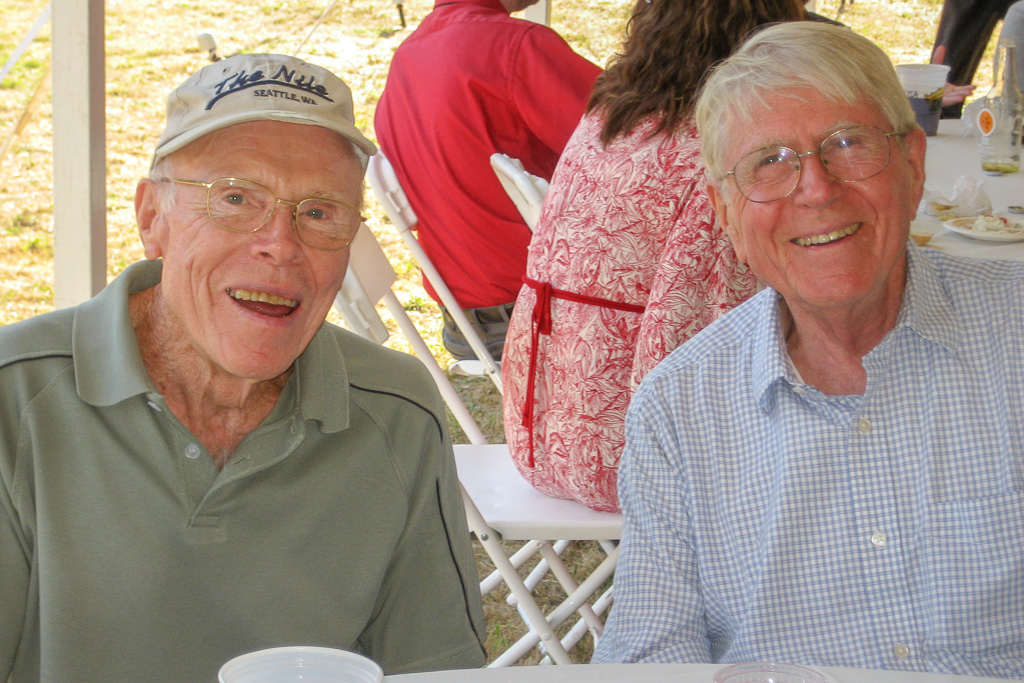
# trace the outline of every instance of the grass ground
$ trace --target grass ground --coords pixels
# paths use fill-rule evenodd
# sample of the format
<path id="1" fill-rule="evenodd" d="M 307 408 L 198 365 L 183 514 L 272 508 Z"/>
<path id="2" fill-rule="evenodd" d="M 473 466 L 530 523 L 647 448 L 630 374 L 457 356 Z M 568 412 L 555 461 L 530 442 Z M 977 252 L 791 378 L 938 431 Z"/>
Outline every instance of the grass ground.
<path id="1" fill-rule="evenodd" d="M 407 27 L 402 29 L 394 0 L 341 0 L 332 6 L 329 0 L 254 0 L 243 3 L 226 0 L 106 0 L 108 272 L 111 278 L 142 256 L 135 230 L 133 204 L 135 183 L 148 171 L 149 155 L 161 131 L 165 95 L 186 76 L 207 63 L 207 54 L 198 48 L 195 35 L 207 30 L 217 38 L 220 55 L 248 52 L 295 53 L 333 70 L 351 85 L 355 98 L 357 124 L 373 138 L 372 115 L 377 98 L 383 87 L 391 54 L 433 5 L 432 0 L 403 0 Z M 52 154 L 49 98 L 44 96 L 0 164 L 0 326 L 53 309 Z M 895 63 L 928 61 L 942 0 L 849 0 L 840 20 L 880 45 Z M 633 3 L 628 0 L 553 0 L 552 25 L 583 55 L 601 66 L 615 53 Z M 414 263 L 368 192 L 366 213 L 399 276 L 398 296 L 444 366 L 451 360 L 440 344 L 438 309 L 422 289 Z M 0 146 L 10 136 L 48 70 L 50 32 L 48 26 L 0 84 Z M 499 396 L 486 379 L 455 380 L 461 394 L 490 440 L 504 441 Z M 46 0 L 0 0 L 0 62 L 6 60 L 46 6 Z M 493 644 L 516 637 L 517 616 L 495 599 L 488 602 L 488 620 Z M 975 80 L 982 95 L 991 83 L 991 45 Z M 582 568 L 597 561 L 599 551 L 587 545 L 572 560 Z M 835 18 L 840 0 L 819 0 L 817 12 Z M 408 350 L 397 333 L 387 344 Z M 584 661 L 590 652 L 585 648 L 575 655 Z M 311 34 L 328 6 L 331 10 Z M 456 441 L 463 438 L 453 423 Z"/>

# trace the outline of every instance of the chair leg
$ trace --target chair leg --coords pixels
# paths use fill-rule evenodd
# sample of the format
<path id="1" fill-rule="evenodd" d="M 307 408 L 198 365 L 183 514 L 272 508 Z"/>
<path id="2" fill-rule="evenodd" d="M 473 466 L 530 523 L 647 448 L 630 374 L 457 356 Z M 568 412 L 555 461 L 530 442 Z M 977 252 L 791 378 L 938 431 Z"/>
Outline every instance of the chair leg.
<path id="1" fill-rule="evenodd" d="M 592 636 L 595 648 L 600 638 L 603 633 L 603 629 L 597 629 L 590 626 L 585 620 L 581 618 L 574 625 L 562 640 L 563 647 L 568 651 L 575 647 L 578 642 L 588 633 Z M 613 586 L 610 586 L 593 604 L 593 610 L 599 617 L 603 614 L 611 604 L 613 600 Z"/>
<path id="2" fill-rule="evenodd" d="M 571 595 L 578 590 L 579 586 L 557 554 L 550 547 L 542 548 L 541 552 L 549 562 L 551 571 L 567 594 Z M 589 604 L 585 601 L 579 605 L 577 610 L 582 618 L 592 627 L 598 629 L 603 629 L 603 623 L 597 616 Z"/>
<path id="3" fill-rule="evenodd" d="M 531 558 L 539 552 L 542 542 L 538 541 L 528 541 L 521 546 L 518 550 L 509 557 L 510 562 L 517 570 Z M 502 575 L 498 570 L 493 570 L 480 584 L 482 596 L 486 596 L 504 582 Z M 515 597 L 510 592 L 508 600 Z"/>
<path id="4" fill-rule="evenodd" d="M 546 557 L 542 558 L 529 574 L 524 581 L 525 585 L 533 592 L 537 586 L 550 569 L 550 565 Z M 569 540 L 559 540 L 552 545 L 547 542 L 537 541 L 531 541 L 530 544 L 536 544 L 536 551 L 544 554 L 546 548 L 552 548 L 558 558 L 562 555 L 569 544 Z M 510 593 L 505 600 L 511 606 L 515 606 L 516 602 L 515 594 Z M 516 564 L 517 569 L 522 564 Z"/>
<path id="5" fill-rule="evenodd" d="M 435 289 L 443 304 L 455 321 L 483 366 L 485 372 L 490 378 L 500 393 L 504 393 L 500 368 L 493 358 L 456 301 L 447 286 L 440 286 L 444 281 L 416 238 L 408 228 L 401 227 L 398 223 L 394 223 L 403 241 L 422 270 L 427 280 L 435 284 Z"/>
<path id="6" fill-rule="evenodd" d="M 539 642 L 543 642 L 553 660 L 559 664 L 572 664 L 571 659 L 554 632 L 554 628 L 540 609 L 529 590 L 503 550 L 495 534 L 486 523 L 468 494 L 463 489 L 463 496 L 469 529 L 474 533 L 496 567 L 500 571 L 511 591 L 516 594 L 532 632 L 536 634 Z"/>
<path id="7" fill-rule="evenodd" d="M 613 575 L 617 561 L 618 549 L 616 548 L 612 554 L 608 555 L 590 575 L 561 603 L 547 615 L 547 619 L 555 629 L 574 613 L 579 611 L 581 605 L 585 604 L 588 598 L 593 595 L 602 584 Z M 599 630 L 603 630 L 603 623 L 597 620 Z"/>
<path id="8" fill-rule="evenodd" d="M 576 590 L 544 617 L 545 625 L 543 634 L 534 628 L 487 666 L 494 668 L 512 665 L 539 643 L 543 643 L 547 653 L 556 664 L 567 663 L 560 660 L 563 652 L 568 659 L 567 649 L 556 637 L 557 647 L 546 634 L 551 632 L 578 610 L 578 606 L 584 603 L 614 572 L 617 561 L 618 551 L 617 546 Z M 531 607 L 540 611 L 535 602 L 531 600 L 530 605 L 524 606 L 528 614 Z M 533 626 L 532 620 L 529 626 Z"/>

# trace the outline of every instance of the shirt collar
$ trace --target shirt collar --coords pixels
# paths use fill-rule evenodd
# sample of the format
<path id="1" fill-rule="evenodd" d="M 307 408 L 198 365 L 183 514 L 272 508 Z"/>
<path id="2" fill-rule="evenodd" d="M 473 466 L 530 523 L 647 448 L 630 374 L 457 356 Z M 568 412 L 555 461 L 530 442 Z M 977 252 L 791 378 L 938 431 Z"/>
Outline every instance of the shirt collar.
<path id="1" fill-rule="evenodd" d="M 752 340 L 753 347 L 751 356 L 752 370 L 752 380 L 754 395 L 762 410 L 768 410 L 769 390 L 776 382 L 783 380 L 796 381 L 796 374 L 788 355 L 782 330 L 780 307 L 781 297 L 776 290 L 769 288 L 756 297 L 754 303 L 759 309 L 756 314 Z"/>
<path id="2" fill-rule="evenodd" d="M 945 292 L 937 270 L 929 257 L 912 241 L 908 241 L 908 271 L 906 287 L 895 327 L 883 339 L 875 349 L 881 348 L 900 335 L 911 332 L 928 341 L 938 344 L 954 353 L 959 344 L 961 333 L 959 322 Z M 762 410 L 769 410 L 772 386 L 780 382 L 798 383 L 798 376 L 786 349 L 780 312 L 781 297 L 775 290 L 769 289 L 757 297 L 755 305 L 759 306 L 752 341 L 752 384 L 755 398 Z"/>
<path id="3" fill-rule="evenodd" d="M 128 296 L 159 283 L 162 268 L 160 262 L 143 261 L 132 265 L 93 298 L 80 305 L 75 311 L 72 335 L 72 349 L 78 394 L 83 401 L 93 406 L 111 406 L 132 396 L 153 390 L 145 370 L 128 310 Z"/>
<path id="4" fill-rule="evenodd" d="M 160 283 L 163 263 L 159 261 L 142 261 L 129 267 L 94 298 L 80 305 L 75 312 L 72 336 L 72 346 L 77 387 L 80 398 L 88 404 L 100 407 L 114 405 L 133 396 L 155 392 L 146 372 L 138 346 L 128 308 L 128 296 Z M 349 380 L 344 358 L 338 340 L 324 324 L 296 362 L 295 371 L 289 381 L 290 388 L 281 395 L 297 394 L 300 413 L 304 419 L 314 419 L 320 422 L 322 431 L 332 432 L 344 429 L 348 423 Z"/>
<path id="5" fill-rule="evenodd" d="M 925 251 L 912 242 L 908 242 L 908 281 L 895 331 L 905 328 L 911 330 L 926 340 L 939 344 L 952 353 L 959 348 L 962 332 L 959 320 L 949 299 L 934 263 Z M 892 331 L 886 338 L 893 336 Z"/>
<path id="6" fill-rule="evenodd" d="M 500 11 L 508 15 L 508 12 L 499 0 L 436 0 L 434 8 L 450 5 L 473 5 Z"/>

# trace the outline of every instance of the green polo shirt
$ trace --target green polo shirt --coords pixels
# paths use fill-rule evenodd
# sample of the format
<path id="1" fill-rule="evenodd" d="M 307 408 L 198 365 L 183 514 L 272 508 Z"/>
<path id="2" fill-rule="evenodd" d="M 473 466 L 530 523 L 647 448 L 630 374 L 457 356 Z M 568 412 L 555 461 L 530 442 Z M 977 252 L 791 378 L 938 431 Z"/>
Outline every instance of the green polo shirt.
<path id="1" fill-rule="evenodd" d="M 198 440 L 170 413 L 147 377 L 128 314 L 127 296 L 159 282 L 160 262 L 134 264 L 95 298 L 79 306 L 0 328 L 0 679 L 14 682 L 215 681 L 219 665 L 233 656 L 261 648 L 299 644 L 341 648 L 366 653 L 390 673 L 482 665 L 484 631 L 478 584 L 442 404 L 428 373 L 415 358 L 383 348 L 326 323 L 299 359 L 276 407 L 219 472 Z"/>

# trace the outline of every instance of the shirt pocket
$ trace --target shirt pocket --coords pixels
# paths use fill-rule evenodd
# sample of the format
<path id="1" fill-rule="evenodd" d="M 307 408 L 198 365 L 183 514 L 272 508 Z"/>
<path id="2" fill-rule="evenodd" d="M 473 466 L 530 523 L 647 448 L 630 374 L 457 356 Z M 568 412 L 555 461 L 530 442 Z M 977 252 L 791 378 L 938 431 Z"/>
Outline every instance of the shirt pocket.
<path id="1" fill-rule="evenodd" d="M 937 655 L 942 651 L 970 658 L 1024 657 L 1024 492 L 1013 491 L 985 498 L 930 505 L 925 537 L 924 576 L 927 607 L 925 647 Z"/>

